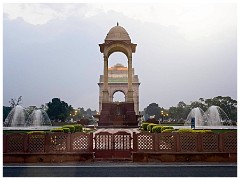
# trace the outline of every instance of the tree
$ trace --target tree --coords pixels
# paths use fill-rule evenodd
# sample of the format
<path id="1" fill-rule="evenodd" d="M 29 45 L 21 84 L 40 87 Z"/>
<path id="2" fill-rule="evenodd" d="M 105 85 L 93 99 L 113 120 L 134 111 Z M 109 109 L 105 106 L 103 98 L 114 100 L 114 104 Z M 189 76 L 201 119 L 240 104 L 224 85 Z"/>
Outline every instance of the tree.
<path id="1" fill-rule="evenodd" d="M 208 107 L 209 107 L 213 105 L 218 106 L 226 113 L 229 119 L 237 121 L 237 101 L 232 99 L 232 98 L 228 96 L 224 97 L 220 96 L 216 96 L 218 97 L 215 97 L 211 99 L 206 99 L 205 101 L 205 105 L 206 103 Z"/>
<path id="2" fill-rule="evenodd" d="M 47 103 L 48 109 L 47 108 L 47 113 L 51 120 L 58 120 L 65 121 L 67 117 L 69 117 L 71 112 L 73 112 L 73 109 L 71 105 L 69 105 L 65 102 L 60 100 L 60 98 L 54 98 L 53 97 L 52 102 Z"/>
<path id="3" fill-rule="evenodd" d="M 190 107 L 190 109 L 193 109 L 198 107 L 202 109 L 204 111 L 206 111 L 208 107 L 206 105 L 204 102 L 205 101 L 193 101 L 195 102 L 191 102 Z"/>
<path id="4" fill-rule="evenodd" d="M 3 106 L 3 121 L 5 121 L 5 120 L 12 109 L 12 107 Z"/>
<path id="5" fill-rule="evenodd" d="M 88 118 L 92 118 L 93 114 L 92 115 L 92 111 L 89 107 L 86 111 L 87 116 Z"/>
<path id="6" fill-rule="evenodd" d="M 148 116 L 155 116 L 156 121 L 157 120 L 160 119 L 161 108 L 157 105 L 159 104 L 153 103 L 151 103 L 151 105 L 150 103 L 148 107 L 147 105 L 146 111 L 145 111 Z"/>
<path id="7" fill-rule="evenodd" d="M 9 101 L 10 105 L 10 107 L 14 108 L 16 106 L 22 104 L 21 100 L 22 102 L 22 96 L 21 96 L 17 99 L 10 98 L 12 99 Z"/>
<path id="8" fill-rule="evenodd" d="M 174 119 L 178 121 L 181 120 L 185 120 L 187 118 L 188 114 L 190 111 L 190 106 L 185 104 L 183 101 L 180 101 L 177 105 L 177 107 L 170 107 L 169 110 L 169 117 Z"/>

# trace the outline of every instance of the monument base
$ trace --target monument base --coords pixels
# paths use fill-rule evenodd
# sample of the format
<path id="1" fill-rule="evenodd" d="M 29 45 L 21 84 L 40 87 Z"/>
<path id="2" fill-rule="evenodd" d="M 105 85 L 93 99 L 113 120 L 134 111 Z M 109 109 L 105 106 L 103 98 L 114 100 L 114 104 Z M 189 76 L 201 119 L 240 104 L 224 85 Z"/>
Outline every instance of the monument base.
<path id="1" fill-rule="evenodd" d="M 98 125 L 100 126 L 109 127 L 107 126 L 114 127 L 137 127 L 138 125 L 138 114 L 137 116 L 134 110 L 134 103 L 130 103 L 124 102 L 122 103 L 102 103 L 102 110 L 99 117 Z"/>

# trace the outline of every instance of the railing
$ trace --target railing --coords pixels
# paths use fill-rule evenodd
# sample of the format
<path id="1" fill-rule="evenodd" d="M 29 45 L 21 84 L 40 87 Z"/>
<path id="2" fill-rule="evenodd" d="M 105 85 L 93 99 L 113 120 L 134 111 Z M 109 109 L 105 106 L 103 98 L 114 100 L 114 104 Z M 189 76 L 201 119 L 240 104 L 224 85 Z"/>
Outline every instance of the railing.
<path id="1" fill-rule="evenodd" d="M 43 134 L 39 133 L 27 134 L 15 134 L 3 135 L 3 153 L 11 154 L 12 153 L 56 153 L 56 152 L 60 153 L 73 152 L 71 153 L 78 152 L 93 152 L 93 145 L 92 140 L 93 138 L 93 134 L 90 134 L 78 132 L 78 133 L 69 134 L 67 133 L 55 133 Z"/>
<path id="2" fill-rule="evenodd" d="M 219 134 L 213 133 L 138 133 L 133 135 L 133 151 L 136 152 L 218 152 L 237 153 L 237 133 L 228 132 L 228 133 Z"/>
<path id="3" fill-rule="evenodd" d="M 228 132 L 228 133 L 219 134 L 213 133 L 145 133 L 133 133 L 133 152 L 201 152 L 216 152 L 237 153 L 237 133 Z M 81 133 L 74 133 L 70 134 L 66 133 L 53 133 L 45 134 L 36 133 L 32 134 L 13 134 L 3 135 L 3 154 L 11 154 L 26 153 L 28 154 L 41 153 L 45 154 L 50 153 L 71 153 L 94 152 L 93 145 L 96 145 L 95 140 L 94 142 L 93 134 Z"/>

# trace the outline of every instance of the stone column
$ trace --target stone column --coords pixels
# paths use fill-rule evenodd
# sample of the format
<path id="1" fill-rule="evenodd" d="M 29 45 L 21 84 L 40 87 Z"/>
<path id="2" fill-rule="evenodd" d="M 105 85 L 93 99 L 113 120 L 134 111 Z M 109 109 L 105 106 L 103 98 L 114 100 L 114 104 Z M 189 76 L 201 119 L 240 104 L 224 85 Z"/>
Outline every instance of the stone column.
<path id="1" fill-rule="evenodd" d="M 132 74 L 132 57 L 130 57 L 132 56 L 128 57 L 128 94 L 127 99 L 128 97 L 127 102 L 133 102 L 133 94 L 132 81 L 132 77 L 133 79 Z"/>
<path id="2" fill-rule="evenodd" d="M 108 60 L 107 56 L 104 55 L 104 73 L 103 88 L 103 101 L 101 102 L 105 103 L 109 102 L 109 98 L 108 85 Z"/>

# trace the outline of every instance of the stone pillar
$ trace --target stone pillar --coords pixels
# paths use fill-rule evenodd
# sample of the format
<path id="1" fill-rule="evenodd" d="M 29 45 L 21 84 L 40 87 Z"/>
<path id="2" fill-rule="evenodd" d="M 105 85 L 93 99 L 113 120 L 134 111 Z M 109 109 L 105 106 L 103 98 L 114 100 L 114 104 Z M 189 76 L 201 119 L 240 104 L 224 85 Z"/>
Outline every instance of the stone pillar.
<path id="1" fill-rule="evenodd" d="M 127 102 L 133 102 L 133 93 L 132 80 L 133 76 L 132 78 L 132 57 L 128 57 L 128 91 Z"/>
<path id="2" fill-rule="evenodd" d="M 104 55 L 104 77 L 103 88 L 103 92 L 102 90 L 103 94 L 103 98 L 102 102 L 105 103 L 109 102 L 109 98 L 108 85 L 108 60 L 107 56 Z"/>

